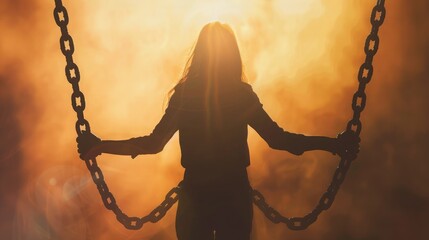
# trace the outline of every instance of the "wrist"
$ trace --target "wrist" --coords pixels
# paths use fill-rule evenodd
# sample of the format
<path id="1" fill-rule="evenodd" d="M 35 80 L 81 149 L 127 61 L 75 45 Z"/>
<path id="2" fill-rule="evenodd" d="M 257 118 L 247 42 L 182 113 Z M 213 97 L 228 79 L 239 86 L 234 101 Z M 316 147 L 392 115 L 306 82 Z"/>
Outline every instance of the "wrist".
<path id="1" fill-rule="evenodd" d="M 330 152 L 334 155 L 337 155 L 339 152 L 339 143 L 338 138 L 331 138 L 330 148 Z"/>

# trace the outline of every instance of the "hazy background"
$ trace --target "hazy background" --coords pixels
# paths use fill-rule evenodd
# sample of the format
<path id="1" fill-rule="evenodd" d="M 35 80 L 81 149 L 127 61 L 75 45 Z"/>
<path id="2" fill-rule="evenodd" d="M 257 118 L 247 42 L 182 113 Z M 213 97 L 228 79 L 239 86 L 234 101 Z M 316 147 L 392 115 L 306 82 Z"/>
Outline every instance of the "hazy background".
<path id="1" fill-rule="evenodd" d="M 82 74 L 81 87 L 87 99 L 86 117 L 90 122 L 94 133 L 104 139 L 122 139 L 149 134 L 162 115 L 168 92 L 180 77 L 185 62 L 202 26 L 210 21 L 218 20 L 231 24 L 237 34 L 248 78 L 270 115 L 285 129 L 306 134 L 334 136 L 345 128 L 346 122 L 352 117 L 351 98 L 357 87 L 357 70 L 364 59 L 363 44 L 370 30 L 369 16 L 376 1 L 306 0 L 174 0 L 147 1 L 79 0 L 64 2 L 70 17 L 69 31 L 73 38 L 76 49 L 74 56 Z M 70 103 L 71 88 L 64 75 L 65 60 L 59 49 L 60 31 L 53 18 L 54 1 L 1 0 L 0 8 L 0 239 L 54 239 L 131 239 L 166 240 L 175 239 L 174 221 L 176 206 L 158 224 L 148 224 L 140 231 L 127 231 L 104 206 L 84 164 L 77 156 L 74 126 L 76 118 Z M 306 231 L 292 232 L 284 225 L 271 224 L 255 207 L 253 239 L 342 239 L 346 240 L 411 239 L 427 239 L 429 208 L 429 174 L 428 90 L 429 58 L 429 2 L 424 0 L 386 1 L 388 15 L 380 31 L 381 46 L 374 62 L 375 74 L 367 89 L 368 103 L 362 117 L 363 126 L 360 157 L 353 164 L 332 208 L 320 216 L 319 220 Z M 270 203 L 287 216 L 304 215 L 311 211 L 330 182 L 338 160 L 327 152 L 311 152 L 297 158 L 289 153 L 271 150 L 252 129 L 249 138 L 252 162 L 249 169 L 252 185 L 264 193 Z M 161 153 L 153 156 L 140 156 L 135 159 L 103 155 L 98 159 L 110 188 L 124 212 L 134 216 L 146 215 L 163 200 L 165 194 L 181 180 L 183 172 L 179 162 L 180 153 L 177 133 Z"/>

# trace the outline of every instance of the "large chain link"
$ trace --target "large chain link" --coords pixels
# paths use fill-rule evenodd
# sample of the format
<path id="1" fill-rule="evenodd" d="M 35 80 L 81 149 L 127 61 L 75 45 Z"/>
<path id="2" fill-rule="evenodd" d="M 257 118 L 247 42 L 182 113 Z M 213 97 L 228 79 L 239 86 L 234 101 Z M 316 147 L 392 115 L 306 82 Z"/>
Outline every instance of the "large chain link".
<path id="1" fill-rule="evenodd" d="M 362 128 L 362 124 L 360 120 L 360 116 L 366 105 L 366 96 L 365 91 L 366 85 L 370 82 L 373 75 L 373 59 L 379 48 L 379 41 L 378 32 L 380 27 L 383 23 L 386 15 L 386 10 L 384 5 L 385 1 L 383 0 L 378 0 L 376 6 L 373 8 L 370 20 L 372 27 L 371 33 L 369 35 L 366 40 L 364 50 L 366 54 L 365 62 L 361 66 L 358 73 L 359 88 L 354 95 L 352 100 L 353 118 L 347 123 L 346 134 L 352 134 L 359 136 Z M 316 221 L 321 212 L 330 208 L 340 187 L 344 180 L 351 163 L 354 159 L 346 157 L 342 157 L 333 177 L 332 181 L 327 190 L 322 196 L 313 211 L 303 217 L 296 217 L 288 218 L 283 216 L 268 204 L 263 196 L 259 191 L 252 189 L 253 202 L 258 206 L 268 219 L 275 223 L 285 223 L 290 230 L 303 230 Z"/>
<path id="2" fill-rule="evenodd" d="M 72 86 L 73 91 L 71 98 L 72 106 L 77 115 L 77 121 L 75 126 L 78 137 L 84 134 L 90 133 L 90 124 L 84 117 L 84 112 L 86 104 L 84 95 L 79 89 L 80 74 L 78 66 L 73 61 L 74 46 L 72 37 L 69 35 L 67 27 L 69 20 L 68 14 L 66 9 L 63 5 L 61 0 L 55 0 L 54 18 L 56 23 L 61 28 L 60 48 L 66 59 L 65 75 L 68 81 Z M 180 189 L 180 185 L 171 189 L 167 194 L 164 201 L 149 214 L 144 217 L 130 217 L 122 212 L 120 208 L 119 208 L 113 195 L 110 191 L 106 183 L 102 172 L 95 159 L 84 160 L 94 182 L 95 183 L 100 194 L 105 207 L 110 210 L 115 214 L 118 221 L 123 224 L 126 228 L 134 230 L 140 229 L 145 223 L 150 222 L 155 223 L 162 219 L 170 208 L 178 201 Z"/>

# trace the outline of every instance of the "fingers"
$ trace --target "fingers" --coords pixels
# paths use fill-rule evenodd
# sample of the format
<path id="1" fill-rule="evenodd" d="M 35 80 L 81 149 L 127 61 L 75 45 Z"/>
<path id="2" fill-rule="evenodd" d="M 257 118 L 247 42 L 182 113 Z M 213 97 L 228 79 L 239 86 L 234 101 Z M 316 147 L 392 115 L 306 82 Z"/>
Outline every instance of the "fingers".
<path id="1" fill-rule="evenodd" d="M 80 158 L 84 160 L 93 159 L 97 157 L 98 155 L 102 155 L 101 154 L 97 148 L 94 148 L 85 153 L 81 154 L 80 153 Z"/>
<path id="2" fill-rule="evenodd" d="M 352 145 L 346 146 L 346 156 L 351 159 L 355 159 L 360 150 L 360 147 L 358 143 Z"/>
<path id="3" fill-rule="evenodd" d="M 78 139 L 78 153 L 82 154 L 88 152 L 91 147 L 91 145 L 84 141 L 80 139 L 79 141 Z"/>
<path id="4" fill-rule="evenodd" d="M 88 155 L 87 157 L 87 153 L 90 151 L 101 142 L 101 139 L 95 136 L 94 134 L 90 133 L 86 133 L 81 135 L 76 138 L 78 150 L 82 159 L 88 159 L 88 158 L 97 156 L 98 154 Z"/>
<path id="5" fill-rule="evenodd" d="M 84 153 L 86 154 L 80 154 L 80 158 L 83 160 L 86 160 L 93 159 L 97 156 L 95 156 L 92 154 Z"/>
<path id="6" fill-rule="evenodd" d="M 345 147 L 348 152 L 359 152 L 360 148 L 360 146 L 357 142 L 356 144 L 346 145 Z"/>
<path id="7" fill-rule="evenodd" d="M 77 137 L 76 140 L 79 143 L 77 144 L 81 143 L 85 144 L 86 143 L 97 143 L 101 141 L 102 140 L 93 134 L 91 133 L 86 133 Z"/>
<path id="8" fill-rule="evenodd" d="M 351 159 L 355 159 L 360 150 L 360 144 L 359 144 L 361 140 L 359 136 L 352 132 L 346 131 L 341 133 L 340 133 L 337 138 L 340 146 L 339 155 L 346 158 Z"/>

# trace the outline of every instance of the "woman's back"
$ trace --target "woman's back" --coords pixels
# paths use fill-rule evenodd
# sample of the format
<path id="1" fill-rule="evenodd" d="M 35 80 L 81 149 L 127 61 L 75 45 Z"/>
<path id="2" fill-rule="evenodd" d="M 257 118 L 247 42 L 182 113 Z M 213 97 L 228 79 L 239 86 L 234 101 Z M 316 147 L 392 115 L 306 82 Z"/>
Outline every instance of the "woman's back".
<path id="1" fill-rule="evenodd" d="M 171 117 L 177 119 L 177 122 L 169 121 L 171 124 L 175 124 L 179 132 L 180 145 L 182 154 L 181 163 L 187 169 L 197 169 L 203 173 L 205 168 L 210 172 L 224 171 L 225 172 L 237 169 L 243 169 L 248 166 L 250 162 L 247 141 L 247 126 L 249 122 L 249 118 L 258 106 L 260 107 L 259 101 L 251 88 L 251 86 L 245 83 L 240 82 L 228 87 L 226 91 L 222 91 L 215 94 L 208 94 L 201 90 L 200 86 L 194 86 L 190 84 L 184 83 L 177 86 L 166 111 L 166 115 Z"/>

